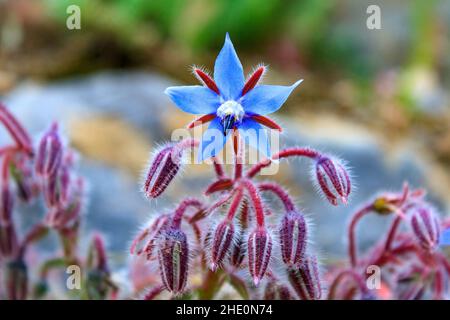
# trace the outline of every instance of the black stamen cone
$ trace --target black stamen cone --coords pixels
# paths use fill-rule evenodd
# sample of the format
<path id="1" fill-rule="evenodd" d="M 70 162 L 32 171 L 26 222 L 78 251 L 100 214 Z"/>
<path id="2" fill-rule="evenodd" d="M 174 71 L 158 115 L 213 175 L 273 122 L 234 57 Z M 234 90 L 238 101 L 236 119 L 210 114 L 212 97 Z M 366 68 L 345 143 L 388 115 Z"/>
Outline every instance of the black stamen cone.
<path id="1" fill-rule="evenodd" d="M 223 130 L 223 134 L 226 135 L 226 134 L 229 129 L 233 129 L 236 121 L 234 116 L 232 115 L 226 115 L 222 120 Z"/>

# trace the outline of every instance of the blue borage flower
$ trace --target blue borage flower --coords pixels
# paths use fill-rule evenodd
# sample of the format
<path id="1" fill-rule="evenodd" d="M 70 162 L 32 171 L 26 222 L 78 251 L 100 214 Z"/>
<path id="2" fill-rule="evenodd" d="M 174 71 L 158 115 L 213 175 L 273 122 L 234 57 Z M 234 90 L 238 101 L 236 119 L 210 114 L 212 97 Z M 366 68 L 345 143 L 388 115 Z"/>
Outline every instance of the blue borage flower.
<path id="1" fill-rule="evenodd" d="M 262 126 L 281 131 L 281 127 L 272 120 L 264 116 L 278 110 L 287 99 L 290 94 L 303 80 L 299 80 L 291 86 L 257 85 L 266 70 L 266 66 L 260 66 L 245 80 L 242 66 L 227 32 L 224 45 L 215 62 L 213 79 L 205 72 L 199 68 L 194 68 L 194 73 L 204 86 L 180 86 L 167 88 L 165 92 L 180 109 L 191 114 L 205 114 L 189 125 L 188 129 L 207 122 L 211 122 L 203 135 L 199 150 L 198 160 L 200 161 L 217 155 L 224 146 L 231 132 L 240 134 L 246 143 L 262 152 L 267 156 L 271 156 L 267 133 Z M 236 142 L 235 138 L 235 150 L 237 150 Z"/>

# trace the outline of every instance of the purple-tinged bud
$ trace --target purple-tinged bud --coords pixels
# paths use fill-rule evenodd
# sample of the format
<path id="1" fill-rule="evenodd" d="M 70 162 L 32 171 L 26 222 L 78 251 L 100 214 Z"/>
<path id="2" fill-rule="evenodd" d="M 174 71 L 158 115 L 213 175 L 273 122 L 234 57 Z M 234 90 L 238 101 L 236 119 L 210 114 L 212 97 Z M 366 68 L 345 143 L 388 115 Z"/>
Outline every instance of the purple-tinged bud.
<path id="1" fill-rule="evenodd" d="M 315 257 L 311 256 L 306 258 L 304 263 L 302 266 L 288 269 L 288 278 L 290 283 L 300 299 L 305 300 L 318 300 L 321 298 L 322 294 L 321 284 L 317 261 Z"/>
<path id="2" fill-rule="evenodd" d="M 294 298 L 289 289 L 287 286 L 281 283 L 274 280 L 270 280 L 267 284 L 264 293 L 264 300 L 293 300 Z"/>
<path id="3" fill-rule="evenodd" d="M 317 159 L 315 171 L 318 186 L 330 203 L 337 206 L 339 198 L 345 205 L 347 203 L 349 195 L 351 191 L 351 183 L 349 175 L 343 164 L 339 161 L 333 158 L 325 156 L 322 156 Z"/>
<path id="4" fill-rule="evenodd" d="M 438 246 L 440 238 L 440 221 L 433 208 L 429 206 L 425 205 L 415 205 L 410 210 L 412 213 L 410 222 L 412 229 L 417 241 L 425 250 L 432 251 Z"/>
<path id="5" fill-rule="evenodd" d="M 307 235 L 307 227 L 305 219 L 303 215 L 296 211 L 290 211 L 283 217 L 279 231 L 280 240 L 280 244 L 283 262 L 289 266 L 300 265 L 303 261 L 306 247 Z"/>
<path id="6" fill-rule="evenodd" d="M 60 136 L 58 132 L 58 127 L 56 123 L 53 123 L 49 130 L 45 133 L 40 142 L 36 158 L 36 171 L 38 175 L 45 177 L 55 174 L 61 164 L 63 153 L 63 144 Z"/>
<path id="7" fill-rule="evenodd" d="M 166 289 L 176 295 L 182 293 L 186 285 L 188 274 L 189 252 L 187 238 L 184 232 L 179 229 L 169 228 L 163 231 L 160 237 L 158 247 L 159 266 L 161 274 L 162 282 L 165 285 Z"/>
<path id="8" fill-rule="evenodd" d="M 235 228 L 232 222 L 228 220 L 223 220 L 217 227 L 214 233 L 211 245 L 211 263 L 210 268 L 214 271 L 220 266 L 221 266 L 229 250 L 232 243 L 235 232 Z"/>
<path id="9" fill-rule="evenodd" d="M 164 192 L 179 170 L 182 162 L 182 150 L 174 145 L 169 145 L 160 150 L 156 155 L 153 160 L 148 171 L 144 185 L 143 190 L 148 198 L 156 198 Z"/>
<path id="10" fill-rule="evenodd" d="M 167 213 L 159 216 L 152 222 L 150 226 L 142 231 L 136 238 L 133 242 L 130 251 L 131 254 L 142 255 L 144 252 L 146 255 L 146 259 L 149 260 L 152 258 L 153 252 L 156 245 L 157 240 L 161 233 L 164 228 L 168 227 L 170 221 L 170 217 Z"/>
<path id="11" fill-rule="evenodd" d="M 248 239 L 248 250 L 249 270 L 253 280 L 256 287 L 264 276 L 268 266 L 271 257 L 272 245 L 272 241 L 271 237 L 266 229 L 262 227 L 260 227 L 253 231 L 250 235 Z"/>
<path id="12" fill-rule="evenodd" d="M 14 198 L 7 183 L 4 183 L 1 188 L 0 199 L 0 224 L 5 225 L 10 224 L 11 222 L 11 218 L 14 205 Z"/>

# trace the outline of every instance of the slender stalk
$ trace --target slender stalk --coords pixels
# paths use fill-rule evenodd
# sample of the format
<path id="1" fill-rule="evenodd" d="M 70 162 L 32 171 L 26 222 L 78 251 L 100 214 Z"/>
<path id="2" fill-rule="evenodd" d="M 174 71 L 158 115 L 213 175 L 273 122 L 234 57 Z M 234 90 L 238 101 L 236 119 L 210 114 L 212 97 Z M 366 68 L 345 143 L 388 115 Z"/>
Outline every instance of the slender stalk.
<path id="1" fill-rule="evenodd" d="M 357 264 L 356 241 L 355 232 L 356 226 L 360 219 L 373 210 L 373 205 L 372 203 L 370 204 L 365 206 L 355 213 L 352 218 L 349 226 L 348 233 L 349 245 L 348 252 L 350 259 L 352 267 L 355 267 Z"/>

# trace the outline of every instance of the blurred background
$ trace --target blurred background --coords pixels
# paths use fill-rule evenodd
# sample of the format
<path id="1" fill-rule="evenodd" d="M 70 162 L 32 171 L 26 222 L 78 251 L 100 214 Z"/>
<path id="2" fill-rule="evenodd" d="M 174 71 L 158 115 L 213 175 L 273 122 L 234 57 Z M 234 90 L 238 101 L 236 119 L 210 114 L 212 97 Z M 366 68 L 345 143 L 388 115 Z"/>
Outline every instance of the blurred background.
<path id="1" fill-rule="evenodd" d="M 145 201 L 139 190 L 139 178 L 152 148 L 162 141 L 170 139 L 171 132 L 192 120 L 191 116 L 178 111 L 162 93 L 168 85 L 197 83 L 188 68 L 194 64 L 211 69 L 224 40 L 225 32 L 229 32 L 247 73 L 261 61 L 270 66 L 265 83 L 287 85 L 300 78 L 306 79 L 275 117 L 287 128 L 282 140 L 283 145 L 302 144 L 337 153 L 352 166 L 357 188 L 349 206 L 332 208 L 315 193 L 309 181 L 308 163 L 285 165 L 275 178 L 288 186 L 315 224 L 314 238 L 325 259 L 337 259 L 345 253 L 345 230 L 349 214 L 366 199 L 381 190 L 399 190 L 404 180 L 416 187 L 423 186 L 442 214 L 449 214 L 450 203 L 450 1 L 394 0 L 387 1 L 343 0 L 338 1 L 290 0 L 0 0 L 0 97 L 32 132 L 41 132 L 54 120 L 61 121 L 69 140 L 82 156 L 81 169 L 90 182 L 90 198 L 87 208 L 85 232 L 98 228 L 106 234 L 117 266 L 123 265 L 130 241 L 137 229 L 148 217 L 187 194 L 198 195 L 210 175 L 204 166 L 191 166 L 156 204 Z M 380 217 L 367 217 L 362 246 L 369 244 L 379 236 L 387 221 Z M 367 7 L 374 4 L 381 8 L 381 29 L 369 30 L 366 24 L 368 18 Z M 80 6 L 81 29 L 69 30 L 65 22 L 71 14 L 65 10 L 72 4 Z"/>

